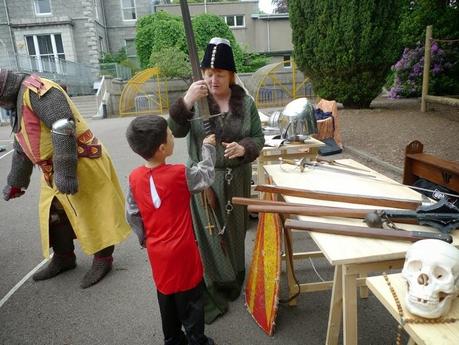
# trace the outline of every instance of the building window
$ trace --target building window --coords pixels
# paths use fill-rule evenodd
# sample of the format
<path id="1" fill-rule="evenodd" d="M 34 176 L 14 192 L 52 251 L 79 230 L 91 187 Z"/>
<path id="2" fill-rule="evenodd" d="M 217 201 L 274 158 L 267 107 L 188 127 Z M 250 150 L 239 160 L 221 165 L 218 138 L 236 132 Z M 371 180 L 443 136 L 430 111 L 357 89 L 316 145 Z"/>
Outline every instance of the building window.
<path id="1" fill-rule="evenodd" d="M 136 50 L 135 39 L 126 39 L 125 42 L 125 46 L 126 54 L 129 60 L 134 63 L 137 63 L 137 55 Z"/>
<path id="2" fill-rule="evenodd" d="M 51 13 L 51 7 L 50 0 L 34 0 L 34 4 L 35 14 L 38 15 L 50 15 Z"/>
<path id="3" fill-rule="evenodd" d="M 283 56 L 284 68 L 291 68 L 291 56 Z"/>
<path id="4" fill-rule="evenodd" d="M 50 34 L 48 35 L 34 35 L 26 36 L 27 47 L 31 60 L 32 70 L 36 70 L 42 72 L 52 72 L 63 73 L 61 60 L 65 60 L 65 56 L 63 46 L 62 39 L 60 34 Z"/>
<path id="5" fill-rule="evenodd" d="M 245 19 L 244 15 L 232 15 L 228 16 L 224 16 L 225 23 L 231 28 L 238 27 L 245 27 Z"/>
<path id="6" fill-rule="evenodd" d="M 136 20 L 137 16 L 136 15 L 136 9 L 135 0 L 121 0 L 121 7 L 123 19 L 124 21 L 135 20 Z"/>

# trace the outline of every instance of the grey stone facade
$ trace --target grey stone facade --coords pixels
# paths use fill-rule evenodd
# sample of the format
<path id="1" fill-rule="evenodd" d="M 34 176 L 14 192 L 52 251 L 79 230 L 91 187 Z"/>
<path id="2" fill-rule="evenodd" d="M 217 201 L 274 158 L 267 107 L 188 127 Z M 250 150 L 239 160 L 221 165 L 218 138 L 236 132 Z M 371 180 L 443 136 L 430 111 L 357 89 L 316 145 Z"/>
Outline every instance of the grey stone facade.
<path id="1" fill-rule="evenodd" d="M 164 10 L 180 16 L 180 8 L 179 4 L 167 5 L 153 5 L 156 1 L 148 0 L 131 0 L 136 8 L 127 8 L 123 11 L 122 4 L 130 4 L 130 0 L 83 0 L 79 1 L 49 0 L 50 13 L 38 14 L 35 5 L 36 0 L 2 0 L 0 4 L 0 63 L 5 56 L 17 54 L 26 56 L 30 54 L 32 44 L 37 50 L 41 49 L 36 37 L 52 36 L 52 47 L 48 47 L 56 56 L 63 57 L 68 61 L 89 65 L 98 68 L 99 59 L 103 52 L 115 53 L 127 45 L 132 44 L 136 34 L 136 19 L 159 10 Z M 233 2 L 190 4 L 191 16 L 206 12 L 228 17 L 235 22 L 243 17 L 243 23 L 233 26 L 232 30 L 238 42 L 250 50 L 264 53 L 281 58 L 290 55 L 292 49 L 290 24 L 286 15 L 259 15 L 258 1 Z M 130 57 L 136 58 L 131 48 Z"/>

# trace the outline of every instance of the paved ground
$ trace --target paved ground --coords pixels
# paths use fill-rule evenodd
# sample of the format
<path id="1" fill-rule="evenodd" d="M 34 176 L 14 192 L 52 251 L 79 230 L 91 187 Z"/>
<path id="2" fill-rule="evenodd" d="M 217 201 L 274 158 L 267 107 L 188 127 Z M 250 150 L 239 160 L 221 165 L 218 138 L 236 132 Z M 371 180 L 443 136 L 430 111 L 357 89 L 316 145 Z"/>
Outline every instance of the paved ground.
<path id="1" fill-rule="evenodd" d="M 8 202 L 0 201 L 0 344 L 11 345 L 46 345 L 50 344 L 73 345 L 118 345 L 162 344 L 162 338 L 158 308 L 145 252 L 139 249 L 134 236 L 116 248 L 115 256 L 115 270 L 99 284 L 87 290 L 79 289 L 79 281 L 90 266 L 91 259 L 81 253 L 77 253 L 78 267 L 49 281 L 35 283 L 30 278 L 21 283 L 25 276 L 42 261 L 38 231 L 37 205 L 39 189 L 39 173 L 34 171 L 31 185 L 24 197 Z M 459 131 L 459 122 L 454 121 L 455 112 L 447 119 L 438 114 L 424 116 L 413 110 L 416 116 L 403 125 L 413 129 L 413 136 L 396 133 L 403 128 L 398 124 L 387 126 L 387 119 L 380 117 L 385 111 L 395 119 L 404 117 L 396 115 L 407 111 L 381 107 L 373 110 L 340 110 L 343 127 L 344 154 L 335 157 L 352 157 L 372 167 L 397 179 L 397 172 L 401 167 L 401 148 L 413 139 L 419 139 L 426 144 L 426 150 L 449 159 L 459 160 L 459 152 L 455 136 Z M 218 344 L 256 345 L 260 344 L 291 345 L 299 344 L 320 345 L 325 341 L 330 295 L 329 291 L 302 295 L 297 306 L 292 308 L 280 304 L 275 335 L 269 338 L 259 329 L 245 310 L 243 296 L 231 304 L 229 313 L 207 328 L 207 333 L 215 339 Z M 142 161 L 131 154 L 124 138 L 124 133 L 130 119 L 89 120 L 93 130 L 109 149 L 124 189 L 129 171 Z M 370 296 L 367 300 L 359 300 L 359 344 L 383 345 L 393 344 L 395 340 L 396 324 L 374 297 Z M 9 169 L 11 144 L 10 128 L 0 126 L 0 145 L 7 145 L 7 151 L 0 153 L 0 187 L 4 184 Z M 305 262 L 298 266 L 299 278 L 303 280 L 316 281 L 320 279 L 309 262 Z M 332 279 L 333 270 L 325 260 L 314 260 L 315 270 L 326 280 Z M 297 235 L 296 248 L 302 250 L 315 249 L 314 244 L 304 235 Z M 185 140 L 177 140 L 175 162 L 183 162 L 186 158 Z M 250 252 L 255 234 L 256 222 L 252 220 L 252 225 L 247 237 L 247 262 L 250 258 Z M 433 137 L 428 128 L 423 128 L 418 118 L 432 124 L 442 121 Z M 283 275 L 281 294 L 285 297 L 285 279 Z M 372 121 L 379 118 L 376 126 Z M 19 288 L 13 289 L 19 282 Z M 369 125 L 371 132 L 366 131 Z"/>

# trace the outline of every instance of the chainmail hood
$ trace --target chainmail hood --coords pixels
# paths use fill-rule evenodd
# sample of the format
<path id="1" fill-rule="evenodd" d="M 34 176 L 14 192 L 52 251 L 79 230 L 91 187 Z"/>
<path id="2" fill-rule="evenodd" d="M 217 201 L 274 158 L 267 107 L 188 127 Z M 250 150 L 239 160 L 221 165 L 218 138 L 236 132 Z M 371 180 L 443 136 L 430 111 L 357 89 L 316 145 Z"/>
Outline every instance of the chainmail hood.
<path id="1" fill-rule="evenodd" d="M 21 73 L 16 73 L 9 70 L 0 68 L 0 103 L 6 108 L 11 109 L 16 107 L 16 102 L 17 98 L 22 82 L 26 75 Z"/>

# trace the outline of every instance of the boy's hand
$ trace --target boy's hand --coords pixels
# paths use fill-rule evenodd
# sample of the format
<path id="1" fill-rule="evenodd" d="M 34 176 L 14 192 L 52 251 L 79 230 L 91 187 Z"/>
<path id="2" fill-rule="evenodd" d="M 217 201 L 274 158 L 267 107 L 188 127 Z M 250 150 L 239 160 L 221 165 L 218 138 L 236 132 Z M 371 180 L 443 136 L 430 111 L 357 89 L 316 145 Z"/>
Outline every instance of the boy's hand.
<path id="1" fill-rule="evenodd" d="M 216 145 L 216 141 L 215 134 L 211 134 L 211 135 L 206 136 L 203 141 L 203 144 L 210 144 L 214 146 Z"/>

